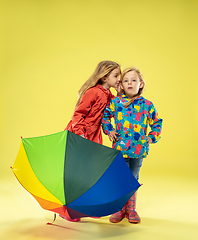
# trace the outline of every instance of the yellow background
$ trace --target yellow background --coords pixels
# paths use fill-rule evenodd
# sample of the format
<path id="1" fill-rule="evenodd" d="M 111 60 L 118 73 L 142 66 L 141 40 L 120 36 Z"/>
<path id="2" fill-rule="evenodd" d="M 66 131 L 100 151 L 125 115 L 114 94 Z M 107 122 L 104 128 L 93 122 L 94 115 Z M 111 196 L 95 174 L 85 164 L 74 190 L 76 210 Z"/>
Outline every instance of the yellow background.
<path id="1" fill-rule="evenodd" d="M 98 63 L 103 60 L 112 60 L 118 62 L 123 69 L 132 66 L 138 67 L 142 72 L 146 81 L 146 89 L 143 96 L 152 101 L 159 112 L 160 117 L 164 120 L 161 140 L 151 147 L 149 156 L 144 161 L 140 176 L 140 180 L 146 184 L 152 175 L 154 187 L 163 176 L 164 182 L 171 178 L 178 179 L 173 184 L 173 190 L 178 188 L 177 182 L 188 180 L 190 185 L 197 180 L 198 161 L 197 156 L 198 109 L 197 104 L 197 67 L 198 45 L 198 1 L 180 0 L 155 1 L 105 0 L 96 1 L 38 0 L 1 0 L 0 5 L 0 108 L 1 113 L 0 122 L 0 180 L 5 181 L 16 181 L 9 167 L 12 166 L 19 148 L 21 136 L 26 137 L 40 136 L 62 131 L 70 120 L 77 97 L 77 93 L 82 84 L 89 78 Z M 108 139 L 104 136 L 104 145 L 112 146 Z M 180 184 L 181 192 L 185 191 L 188 186 L 183 189 Z M 192 192 L 197 190 L 193 188 Z"/>
<path id="2" fill-rule="evenodd" d="M 146 161 L 147 171 L 166 171 L 176 174 L 185 173 L 194 174 L 198 165 L 196 150 L 197 136 L 197 100 L 196 96 L 197 86 L 197 74 L 198 36 L 197 29 L 198 17 L 197 13 L 198 1 L 167 1 L 163 3 L 159 1 L 125 1 L 1 1 L 1 84 L 0 88 L 1 108 L 1 165 L 0 172 L 1 176 L 8 176 L 9 168 L 15 159 L 20 143 L 20 136 L 27 137 L 38 136 L 62 131 L 70 119 L 77 97 L 77 93 L 79 89 L 92 73 L 100 60 L 112 60 L 121 64 L 122 69 L 132 66 L 137 66 L 142 72 L 146 81 L 146 89 L 144 96 L 153 102 L 164 121 L 163 125 L 162 138 L 158 144 L 151 146 L 150 154 Z M 105 137 L 105 144 L 111 146 L 109 140 Z"/>

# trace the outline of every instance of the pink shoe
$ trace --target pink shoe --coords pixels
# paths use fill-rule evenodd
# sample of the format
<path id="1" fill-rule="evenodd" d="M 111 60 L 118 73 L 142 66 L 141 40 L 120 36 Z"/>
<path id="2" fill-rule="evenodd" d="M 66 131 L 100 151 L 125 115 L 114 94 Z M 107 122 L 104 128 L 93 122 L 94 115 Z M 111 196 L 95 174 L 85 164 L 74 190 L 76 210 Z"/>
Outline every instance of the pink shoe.
<path id="1" fill-rule="evenodd" d="M 125 206 L 126 206 L 126 217 L 130 223 L 139 223 L 141 220 L 138 214 L 137 215 L 136 206 L 136 202 L 137 190 L 128 201 Z"/>
<path id="2" fill-rule="evenodd" d="M 63 215 L 59 214 L 60 217 L 68 221 L 75 222 L 77 222 L 81 220 L 80 218 L 72 219 Z"/>
<path id="3" fill-rule="evenodd" d="M 135 210 L 133 211 L 128 211 L 126 215 L 126 217 L 130 223 L 135 223 L 133 224 L 137 223 L 140 223 L 141 220 L 139 216 Z"/>
<path id="4" fill-rule="evenodd" d="M 115 223 L 121 222 L 125 217 L 125 209 L 123 210 L 122 208 L 122 210 L 118 212 L 111 215 L 109 219 L 110 222 Z"/>

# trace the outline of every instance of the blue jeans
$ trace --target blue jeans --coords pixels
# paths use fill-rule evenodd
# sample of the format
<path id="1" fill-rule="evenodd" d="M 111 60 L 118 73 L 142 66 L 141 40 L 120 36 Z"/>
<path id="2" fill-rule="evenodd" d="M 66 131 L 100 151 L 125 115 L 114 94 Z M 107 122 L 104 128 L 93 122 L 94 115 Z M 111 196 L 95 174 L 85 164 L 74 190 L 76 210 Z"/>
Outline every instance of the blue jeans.
<path id="1" fill-rule="evenodd" d="M 140 158 L 124 158 L 129 168 L 134 176 L 138 181 L 139 178 L 139 174 L 141 166 L 142 166 L 143 159 L 142 157 Z"/>

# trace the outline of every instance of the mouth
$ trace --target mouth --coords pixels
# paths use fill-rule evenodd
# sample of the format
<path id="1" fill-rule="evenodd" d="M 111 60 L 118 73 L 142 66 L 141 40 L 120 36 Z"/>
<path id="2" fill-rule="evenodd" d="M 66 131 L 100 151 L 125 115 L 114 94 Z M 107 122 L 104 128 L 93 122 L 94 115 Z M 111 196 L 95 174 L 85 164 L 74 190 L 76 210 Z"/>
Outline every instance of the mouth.
<path id="1" fill-rule="evenodd" d="M 129 90 L 134 89 L 132 87 L 128 87 Z"/>

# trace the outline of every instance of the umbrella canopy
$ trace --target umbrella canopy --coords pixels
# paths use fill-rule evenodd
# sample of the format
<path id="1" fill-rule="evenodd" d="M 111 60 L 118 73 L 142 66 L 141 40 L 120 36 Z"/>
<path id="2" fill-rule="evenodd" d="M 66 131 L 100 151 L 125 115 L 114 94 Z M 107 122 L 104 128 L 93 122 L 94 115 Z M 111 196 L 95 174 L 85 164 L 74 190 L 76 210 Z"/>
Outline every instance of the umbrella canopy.
<path id="1" fill-rule="evenodd" d="M 12 169 L 16 177 L 25 189 L 35 198 L 42 208 L 52 211 L 73 219 L 78 218 L 92 216 L 99 217 L 109 215 L 122 209 L 127 201 L 140 186 L 138 182 L 133 176 L 124 160 L 120 151 L 95 143 L 66 130 L 62 132 L 46 136 L 30 138 L 22 138 L 20 148 Z"/>

